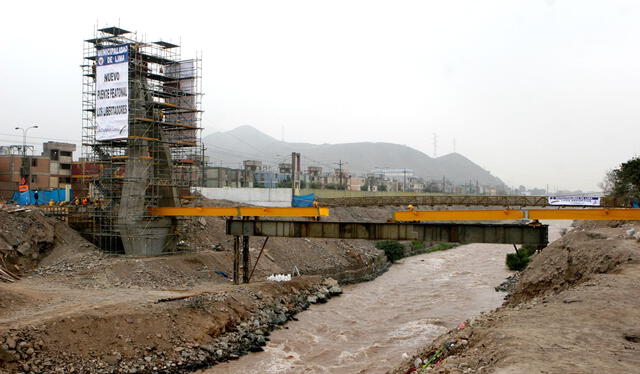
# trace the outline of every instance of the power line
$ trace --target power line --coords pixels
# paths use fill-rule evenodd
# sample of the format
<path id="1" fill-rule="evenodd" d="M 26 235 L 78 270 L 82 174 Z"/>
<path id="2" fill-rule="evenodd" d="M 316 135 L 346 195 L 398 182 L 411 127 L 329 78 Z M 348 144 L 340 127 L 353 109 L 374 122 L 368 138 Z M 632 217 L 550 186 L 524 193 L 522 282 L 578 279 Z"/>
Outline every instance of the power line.
<path id="1" fill-rule="evenodd" d="M 67 142 L 73 142 L 77 143 L 81 142 L 81 139 L 68 139 L 70 138 L 65 139 L 48 137 L 30 136 L 25 137 L 28 139 L 36 139 L 51 140 L 55 140 Z M 22 135 L 0 133 L 0 136 L 5 136 L 22 138 Z"/>

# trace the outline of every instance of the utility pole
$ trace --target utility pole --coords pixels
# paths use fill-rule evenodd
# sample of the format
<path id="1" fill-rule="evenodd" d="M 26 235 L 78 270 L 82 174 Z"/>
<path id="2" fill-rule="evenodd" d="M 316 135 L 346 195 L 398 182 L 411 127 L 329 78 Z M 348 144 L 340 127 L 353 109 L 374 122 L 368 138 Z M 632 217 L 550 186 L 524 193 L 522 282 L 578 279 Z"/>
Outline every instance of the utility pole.
<path id="1" fill-rule="evenodd" d="M 404 168 L 402 169 L 403 173 L 403 179 L 402 192 L 406 192 L 406 169 Z"/>
<path id="2" fill-rule="evenodd" d="M 31 180 L 30 165 L 28 165 L 26 155 L 26 135 L 28 130 L 39 127 L 35 125 L 26 128 L 20 127 L 15 127 L 15 130 L 22 130 L 23 135 L 22 150 L 22 160 L 21 177 L 24 178 L 26 177 L 26 185 L 31 185 Z"/>
<path id="3" fill-rule="evenodd" d="M 442 192 L 445 193 L 446 193 L 446 180 L 444 175 L 442 181 L 443 187 Z"/>
<path id="4" fill-rule="evenodd" d="M 340 159 L 339 162 L 336 164 L 339 165 L 339 176 L 340 184 L 339 186 L 342 191 L 343 187 L 343 180 L 342 165 L 344 164 Z"/>
<path id="5" fill-rule="evenodd" d="M 296 195 L 299 191 L 300 187 L 300 153 L 292 152 L 291 175 L 292 197 Z"/>

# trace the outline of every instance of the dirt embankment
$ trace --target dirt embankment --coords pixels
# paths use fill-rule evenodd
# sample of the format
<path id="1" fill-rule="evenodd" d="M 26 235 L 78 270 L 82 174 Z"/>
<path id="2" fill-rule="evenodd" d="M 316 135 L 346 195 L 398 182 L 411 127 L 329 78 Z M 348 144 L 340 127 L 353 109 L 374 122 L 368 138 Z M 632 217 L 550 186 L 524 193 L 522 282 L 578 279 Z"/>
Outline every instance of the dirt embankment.
<path id="1" fill-rule="evenodd" d="M 342 281 L 360 281 L 379 274 L 389 266 L 383 254 L 368 241 L 315 240 L 270 238 L 250 285 L 233 286 L 228 278 L 232 270 L 232 243 L 224 233 L 224 220 L 215 217 L 191 218 L 181 237 L 193 252 L 150 258 L 136 258 L 109 255 L 100 251 L 66 226 L 33 210 L 12 213 L 0 212 L 0 244 L 7 242 L 2 254 L 8 268 L 22 279 L 12 283 L 0 283 L 0 372 L 150 373 L 154 372 L 179 373 L 214 364 L 260 348 L 268 339 L 268 333 L 314 302 L 322 302 L 341 291 L 336 282 L 325 278 L 332 275 Z M 295 266 L 303 275 L 285 283 L 263 281 L 267 275 L 275 273 L 292 273 Z M 252 264 L 256 259 L 264 239 L 252 237 L 251 248 Z M 374 211 L 373 216 L 391 216 L 387 213 Z"/>
<path id="2" fill-rule="evenodd" d="M 601 222 L 597 223 L 583 223 L 535 256 L 502 307 L 461 324 L 458 328 L 441 336 L 414 356 L 404 361 L 393 373 L 425 372 L 434 373 L 640 373 L 640 286 L 640 227 L 637 223 Z"/>
<path id="3" fill-rule="evenodd" d="M 340 291 L 331 282 L 312 277 L 302 277 L 286 283 L 262 282 L 240 287 L 221 285 L 198 291 L 124 294 L 120 293 L 98 293 L 101 300 L 97 300 L 88 308 L 81 304 L 69 299 L 65 308 L 51 309 L 56 315 L 28 316 L 13 319 L 13 326 L 3 331 L 0 368 L 6 372 L 65 373 L 182 373 L 238 357 L 250 351 L 258 351 L 266 343 L 270 331 L 280 326 L 317 300 L 325 300 Z M 3 319 L 3 326 L 9 321 Z"/>

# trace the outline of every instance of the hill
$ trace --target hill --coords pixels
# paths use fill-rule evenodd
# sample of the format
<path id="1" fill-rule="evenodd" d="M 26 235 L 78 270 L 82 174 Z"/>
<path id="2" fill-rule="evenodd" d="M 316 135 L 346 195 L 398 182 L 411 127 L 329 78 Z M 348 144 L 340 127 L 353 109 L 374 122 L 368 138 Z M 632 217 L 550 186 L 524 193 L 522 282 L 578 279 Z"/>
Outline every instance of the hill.
<path id="1" fill-rule="evenodd" d="M 280 162 L 289 162 L 291 152 L 301 152 L 302 167 L 321 166 L 325 170 L 336 168 L 339 160 L 346 162 L 345 168 L 356 174 L 362 174 L 376 168 L 404 168 L 413 169 L 416 175 L 429 179 L 439 179 L 443 176 L 457 184 L 470 182 L 493 186 L 504 186 L 502 181 L 461 154 L 453 153 L 435 158 L 413 148 L 398 144 L 379 142 L 369 142 L 329 144 L 291 143 L 280 141 L 250 126 L 242 126 L 229 131 L 214 133 L 202 138 L 212 164 L 239 168 L 242 161 L 249 159 L 260 160 L 268 164 L 275 165 Z"/>

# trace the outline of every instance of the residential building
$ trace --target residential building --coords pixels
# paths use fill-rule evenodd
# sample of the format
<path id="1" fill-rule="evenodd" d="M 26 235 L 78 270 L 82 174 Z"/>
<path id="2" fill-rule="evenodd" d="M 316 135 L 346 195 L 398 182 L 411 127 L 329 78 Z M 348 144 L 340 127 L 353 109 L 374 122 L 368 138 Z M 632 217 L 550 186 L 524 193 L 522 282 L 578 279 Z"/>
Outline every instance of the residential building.
<path id="1" fill-rule="evenodd" d="M 226 167 L 205 167 L 205 176 L 204 187 L 242 187 L 244 183 L 244 171 L 241 169 L 234 169 Z"/>
<path id="2" fill-rule="evenodd" d="M 14 146 L 4 147 L 0 153 L 0 198 L 9 200 L 20 184 L 27 184 L 31 190 L 46 190 L 70 187 L 72 182 L 71 173 L 73 153 L 76 149 L 76 144 L 56 142 L 44 142 L 42 155 L 26 155 L 23 159 L 21 151 L 22 146 Z"/>

